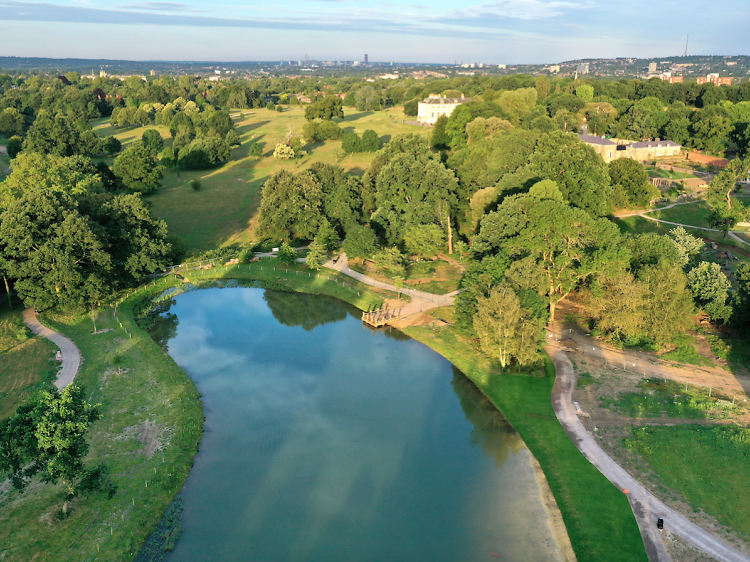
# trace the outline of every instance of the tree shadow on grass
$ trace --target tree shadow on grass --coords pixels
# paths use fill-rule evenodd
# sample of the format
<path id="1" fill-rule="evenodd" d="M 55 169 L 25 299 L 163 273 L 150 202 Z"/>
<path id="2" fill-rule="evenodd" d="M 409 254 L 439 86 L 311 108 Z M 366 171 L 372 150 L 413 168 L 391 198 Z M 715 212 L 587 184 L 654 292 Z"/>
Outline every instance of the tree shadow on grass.
<path id="1" fill-rule="evenodd" d="M 257 122 L 248 124 L 236 127 L 236 131 L 240 136 L 247 133 L 262 126 L 266 125 L 270 123 L 270 121 L 259 121 Z"/>
<path id="2" fill-rule="evenodd" d="M 353 115 L 346 115 L 345 111 L 345 116 L 343 121 L 341 122 L 349 122 L 361 119 L 365 117 L 367 117 L 373 114 L 375 112 L 370 111 L 367 111 L 363 112 L 359 112 Z"/>

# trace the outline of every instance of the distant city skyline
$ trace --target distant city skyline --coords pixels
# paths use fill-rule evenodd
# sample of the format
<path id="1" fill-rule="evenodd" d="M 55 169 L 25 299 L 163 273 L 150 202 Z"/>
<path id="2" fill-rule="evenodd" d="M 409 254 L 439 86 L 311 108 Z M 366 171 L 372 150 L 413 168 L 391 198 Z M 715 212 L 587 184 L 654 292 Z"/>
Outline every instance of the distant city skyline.
<path id="1" fill-rule="evenodd" d="M 0 52 L 1 56 L 192 61 L 304 60 L 305 53 L 312 59 L 363 61 L 365 52 L 373 62 L 451 63 L 458 61 L 492 64 L 542 64 L 582 58 L 665 57 L 683 54 L 686 35 L 691 33 L 688 54 L 737 55 L 749 53 L 750 39 L 745 32 L 746 8 L 737 1 L 717 0 L 708 7 L 694 0 L 634 1 L 602 8 L 590 0 L 502 0 L 457 8 L 455 3 L 439 0 L 424 4 L 362 0 L 289 0 L 281 6 L 225 0 L 215 6 L 193 0 L 180 2 L 87 2 L 83 0 L 52 0 L 48 2 L 0 1 Z"/>

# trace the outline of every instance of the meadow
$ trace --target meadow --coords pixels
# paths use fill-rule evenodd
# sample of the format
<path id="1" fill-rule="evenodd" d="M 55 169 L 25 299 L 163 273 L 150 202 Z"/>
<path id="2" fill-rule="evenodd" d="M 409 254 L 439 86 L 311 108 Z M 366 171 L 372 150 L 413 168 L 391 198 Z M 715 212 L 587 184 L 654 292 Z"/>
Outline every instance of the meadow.
<path id="1" fill-rule="evenodd" d="M 284 142 L 290 130 L 294 136 L 300 136 L 305 122 L 304 107 L 294 106 L 281 112 L 264 109 L 232 110 L 231 115 L 243 145 L 232 150 L 232 160 L 221 166 L 210 170 L 194 171 L 167 170 L 159 190 L 147 197 L 153 213 L 167 222 L 170 233 L 177 234 L 185 241 L 190 255 L 232 243 L 244 243 L 254 239 L 253 228 L 260 202 L 261 188 L 269 176 L 281 170 L 298 171 L 317 161 L 339 165 L 352 174 L 363 174 L 374 157 L 374 153 L 345 154 L 341 149 L 341 141 L 332 141 L 309 143 L 301 147 L 307 154 L 300 159 L 290 160 L 276 160 L 272 155 L 276 144 Z M 361 112 L 345 107 L 345 119 L 337 121 L 345 132 L 353 131 L 361 135 L 365 130 L 373 129 L 384 144 L 393 136 L 405 133 L 428 135 L 430 129 L 406 124 L 402 109 L 398 107 L 376 112 Z M 93 122 L 95 132 L 100 136 L 113 135 L 122 141 L 124 147 L 139 139 L 147 128 L 157 129 L 165 140 L 165 146 L 170 146 L 172 142 L 168 129 L 162 126 L 111 128 L 108 118 Z M 259 158 L 249 156 L 250 147 L 259 141 L 263 146 L 263 156 Z M 199 179 L 202 187 L 198 192 L 189 187 L 192 179 Z M 111 164 L 113 159 L 103 159 Z"/>

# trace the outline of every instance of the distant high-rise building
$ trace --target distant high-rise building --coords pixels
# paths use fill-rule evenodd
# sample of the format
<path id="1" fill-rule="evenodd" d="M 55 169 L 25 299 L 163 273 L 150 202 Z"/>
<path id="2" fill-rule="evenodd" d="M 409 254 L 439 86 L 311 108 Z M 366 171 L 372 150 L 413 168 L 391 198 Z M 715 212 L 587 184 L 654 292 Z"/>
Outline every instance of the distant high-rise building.
<path id="1" fill-rule="evenodd" d="M 368 54 L 365 54 L 364 57 L 364 64 L 368 64 L 369 60 L 368 58 Z"/>
<path id="2" fill-rule="evenodd" d="M 649 62 L 648 69 L 649 73 L 655 73 L 657 70 L 657 63 L 655 62 L 651 62 L 650 64 Z"/>
<path id="3" fill-rule="evenodd" d="M 589 72 L 589 64 L 587 63 L 582 63 L 577 65 L 576 72 L 579 74 L 588 74 Z"/>

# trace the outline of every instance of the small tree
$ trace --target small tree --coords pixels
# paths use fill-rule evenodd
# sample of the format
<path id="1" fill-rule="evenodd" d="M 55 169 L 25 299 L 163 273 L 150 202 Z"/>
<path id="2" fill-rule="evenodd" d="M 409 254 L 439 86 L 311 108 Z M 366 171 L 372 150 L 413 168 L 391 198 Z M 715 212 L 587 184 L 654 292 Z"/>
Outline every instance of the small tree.
<path id="1" fill-rule="evenodd" d="M 198 179 L 194 179 L 190 181 L 190 186 L 191 186 L 193 190 L 198 191 L 200 190 L 202 186 L 200 181 Z"/>
<path id="2" fill-rule="evenodd" d="M 278 258 L 284 263 L 291 265 L 296 263 L 298 256 L 296 252 L 288 243 L 284 242 L 279 249 L 278 254 Z"/>
<path id="3" fill-rule="evenodd" d="M 102 145 L 102 149 L 106 154 L 110 155 L 114 155 L 122 150 L 122 145 L 120 140 L 115 137 L 110 135 L 105 138 Z"/>
<path id="4" fill-rule="evenodd" d="M 377 134 L 374 130 L 366 130 L 363 134 L 360 143 L 361 150 L 364 152 L 377 152 L 381 147 L 381 143 L 379 138 Z"/>
<path id="5" fill-rule="evenodd" d="M 164 143 L 163 139 L 159 133 L 159 132 L 154 129 L 148 129 L 143 133 L 142 137 L 142 141 L 153 150 L 157 153 L 163 149 Z"/>
<path id="6" fill-rule="evenodd" d="M 226 134 L 225 141 L 229 146 L 233 148 L 241 146 L 241 141 L 238 134 L 232 129 Z"/>
<path id="7" fill-rule="evenodd" d="M 477 314 L 474 319 L 474 328 L 479 338 L 482 349 L 490 357 L 500 362 L 501 367 L 505 368 L 515 361 L 520 365 L 527 365 L 536 361 L 539 356 L 538 349 L 542 339 L 543 319 L 535 318 L 529 310 L 522 307 L 518 296 L 509 288 L 501 286 L 493 289 L 488 297 L 478 296 Z"/>
<path id="8" fill-rule="evenodd" d="M 256 158 L 260 158 L 262 156 L 263 152 L 263 144 L 259 142 L 255 142 L 251 147 L 249 153 L 249 155 Z"/>
<path id="9" fill-rule="evenodd" d="M 7 147 L 8 156 L 13 159 L 20 153 L 23 147 L 23 139 L 19 136 L 12 136 L 9 140 Z"/>
<path id="10" fill-rule="evenodd" d="M 272 102 L 268 102 L 266 106 L 266 109 L 270 110 L 274 110 L 276 109 L 276 105 Z"/>
<path id="11" fill-rule="evenodd" d="M 340 239 L 334 227 L 329 222 L 327 219 L 323 219 L 320 227 L 316 235 L 315 240 L 325 251 L 336 250 L 340 244 Z"/>
<path id="12" fill-rule="evenodd" d="M 354 132 L 345 132 L 342 138 L 342 148 L 345 152 L 350 154 L 357 152 L 361 152 L 361 140 L 359 136 Z"/>
<path id="13" fill-rule="evenodd" d="M 157 160 L 154 151 L 143 142 L 134 142 L 115 159 L 112 170 L 117 176 L 121 178 L 124 185 L 129 189 L 146 193 L 155 190 L 159 185 L 162 178 L 162 169 Z"/>
<path id="14" fill-rule="evenodd" d="M 318 270 L 325 261 L 326 255 L 325 248 L 315 239 L 310 245 L 307 257 L 306 263 L 309 268 Z"/>
<path id="15" fill-rule="evenodd" d="M 406 248 L 409 253 L 422 257 L 434 256 L 445 248 L 445 234 L 439 226 L 435 225 L 418 225 L 407 228 L 403 237 Z"/>
<path id="16" fill-rule="evenodd" d="M 373 260 L 377 268 L 383 271 L 386 271 L 395 276 L 403 276 L 405 272 L 405 259 L 398 248 L 394 246 L 395 247 L 386 248 L 378 252 L 373 256 Z"/>
<path id="17" fill-rule="evenodd" d="M 281 159 L 292 159 L 295 157 L 295 153 L 293 149 L 289 146 L 283 143 L 278 143 L 275 148 L 273 155 L 274 158 Z"/>
<path id="18" fill-rule="evenodd" d="M 276 111 L 280 113 L 284 111 L 284 107 L 280 104 L 276 106 Z"/>

